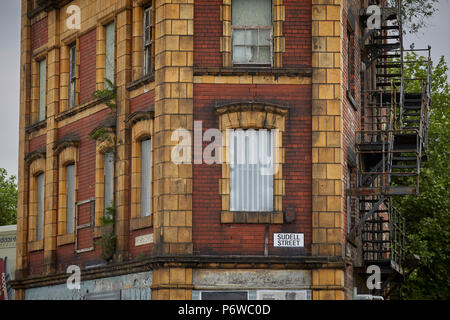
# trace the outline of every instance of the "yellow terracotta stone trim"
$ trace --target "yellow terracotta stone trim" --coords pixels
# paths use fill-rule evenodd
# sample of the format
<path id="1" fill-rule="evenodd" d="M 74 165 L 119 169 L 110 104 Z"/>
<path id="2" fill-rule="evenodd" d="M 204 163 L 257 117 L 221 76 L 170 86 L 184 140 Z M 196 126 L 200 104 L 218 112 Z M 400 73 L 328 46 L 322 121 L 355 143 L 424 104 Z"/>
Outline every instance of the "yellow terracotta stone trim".
<path id="1" fill-rule="evenodd" d="M 115 145 L 114 141 L 116 136 L 113 132 L 110 132 L 108 136 L 102 141 L 96 141 L 96 162 L 95 197 L 95 237 L 98 237 L 102 235 L 101 232 L 101 219 L 104 215 L 105 208 L 104 207 L 104 154 L 114 150 Z"/>
<path id="2" fill-rule="evenodd" d="M 288 112 L 287 108 L 277 106 L 260 104 L 236 103 L 238 104 L 217 107 L 216 112 L 219 116 L 219 127 L 222 132 L 223 141 L 222 156 L 222 177 L 219 181 L 219 191 L 222 201 L 221 223 L 259 223 L 282 224 L 284 220 L 282 203 L 282 199 L 285 194 L 285 183 L 282 172 L 282 166 L 285 158 L 284 154 L 285 150 L 282 146 L 282 133 L 285 129 L 285 119 Z M 236 212 L 230 211 L 230 165 L 228 139 L 229 130 L 234 129 L 267 129 L 269 130 L 276 129 L 274 140 L 274 153 L 276 158 L 273 163 L 277 168 L 274 178 L 273 204 L 274 208 L 273 212 Z"/>
<path id="3" fill-rule="evenodd" d="M 78 161 L 78 148 L 74 146 L 69 146 L 60 151 L 58 156 L 59 160 L 59 177 L 58 200 L 58 230 L 57 245 L 61 245 L 73 242 L 75 241 L 74 234 L 67 234 L 66 231 L 67 211 L 67 207 L 66 174 L 66 168 L 68 165 L 75 164 L 75 200 L 78 189 L 77 165 Z M 76 221 L 74 221 L 74 226 L 76 226 Z"/>
<path id="4" fill-rule="evenodd" d="M 42 173 L 45 173 L 45 155 L 43 154 L 36 158 L 32 161 L 29 166 L 29 197 L 28 228 L 28 250 L 32 251 L 43 250 L 43 240 L 36 241 L 37 231 L 38 198 L 37 193 L 37 176 Z M 45 207 L 44 210 L 45 213 Z M 45 220 L 44 223 L 45 226 Z"/>

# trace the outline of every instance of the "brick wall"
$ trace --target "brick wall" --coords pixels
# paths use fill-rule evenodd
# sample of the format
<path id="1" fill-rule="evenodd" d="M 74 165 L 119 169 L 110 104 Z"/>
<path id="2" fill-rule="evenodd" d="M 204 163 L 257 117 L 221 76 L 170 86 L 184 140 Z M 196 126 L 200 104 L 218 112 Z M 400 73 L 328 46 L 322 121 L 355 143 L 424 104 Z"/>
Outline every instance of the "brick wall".
<path id="1" fill-rule="evenodd" d="M 45 147 L 46 143 L 46 135 L 44 134 L 40 136 L 32 139 L 29 142 L 29 148 L 28 152 L 32 152 L 40 148 Z"/>
<path id="2" fill-rule="evenodd" d="M 137 111 L 154 107 L 154 90 L 151 90 L 134 98 L 130 100 L 130 113 L 136 112 Z"/>
<path id="3" fill-rule="evenodd" d="M 220 52 L 220 40 L 223 30 L 223 25 L 220 19 L 220 5 L 224 2 L 221 0 L 195 0 L 194 23 L 194 67 L 218 67 L 222 66 L 222 55 Z M 284 0 L 286 19 L 283 24 L 283 34 L 285 37 L 285 42 L 286 50 L 283 55 L 283 67 L 307 67 L 311 66 L 311 1 Z"/>
<path id="4" fill-rule="evenodd" d="M 283 135 L 283 144 L 286 160 L 283 166 L 283 178 L 285 182 L 285 197 L 283 197 L 283 210 L 288 207 L 295 207 L 296 215 L 295 223 L 280 226 L 270 225 L 269 230 L 269 254 L 293 254 L 287 250 L 273 249 L 273 232 L 299 232 L 305 234 L 305 247 L 308 252 L 311 240 L 311 89 L 309 85 L 300 86 L 296 85 L 230 85 L 196 84 L 194 88 L 194 120 L 203 120 L 203 130 L 210 128 L 218 128 L 218 118 L 213 110 L 216 103 L 221 104 L 227 102 L 251 100 L 270 102 L 291 107 L 286 122 L 286 130 Z M 264 243 L 265 225 L 220 224 L 221 200 L 219 193 L 219 179 L 221 175 L 221 165 L 193 165 L 193 230 L 194 252 L 198 254 L 249 254 L 262 255 L 264 251 Z"/>
<path id="5" fill-rule="evenodd" d="M 194 5 L 194 67 L 220 67 L 222 64 L 222 56 L 220 52 L 220 38 L 222 34 L 223 27 L 220 18 L 220 5 L 224 2 L 221 0 L 195 0 Z"/>
<path id="6" fill-rule="evenodd" d="M 342 18 L 343 37 L 342 42 L 342 59 L 343 63 L 342 74 L 343 98 L 342 100 L 343 124 L 343 148 L 346 167 L 344 169 L 344 182 L 349 178 L 348 161 L 348 148 L 354 150 L 355 145 L 356 133 L 360 128 L 361 96 L 360 92 L 361 88 L 360 67 L 360 55 L 358 54 L 360 51 L 360 47 L 356 35 L 360 34 L 359 24 L 357 18 L 355 21 L 355 36 L 354 53 L 355 61 L 353 61 L 355 70 L 354 76 L 355 90 L 355 95 L 353 99 L 355 103 L 353 104 L 348 97 L 347 85 L 349 76 L 348 49 L 347 43 L 348 37 L 347 31 L 349 18 L 348 11 L 350 7 L 354 17 L 358 17 L 359 1 L 352 0 L 344 3 Z M 347 202 L 344 200 L 344 212 L 345 230 L 347 233 Z"/>
<path id="7" fill-rule="evenodd" d="M 284 0 L 286 20 L 283 24 L 283 33 L 285 37 L 285 44 L 286 50 L 283 56 L 283 67 L 311 67 L 311 1 Z"/>
<path id="8" fill-rule="evenodd" d="M 82 104 L 87 102 L 91 100 L 93 92 L 96 90 L 96 31 L 95 29 L 84 35 L 79 38 L 80 64 L 79 76 L 80 78 L 80 84 L 79 103 Z"/>
<path id="9" fill-rule="evenodd" d="M 31 49 L 32 51 L 38 48 L 47 43 L 48 39 L 48 18 L 46 17 L 32 24 L 31 29 Z"/>

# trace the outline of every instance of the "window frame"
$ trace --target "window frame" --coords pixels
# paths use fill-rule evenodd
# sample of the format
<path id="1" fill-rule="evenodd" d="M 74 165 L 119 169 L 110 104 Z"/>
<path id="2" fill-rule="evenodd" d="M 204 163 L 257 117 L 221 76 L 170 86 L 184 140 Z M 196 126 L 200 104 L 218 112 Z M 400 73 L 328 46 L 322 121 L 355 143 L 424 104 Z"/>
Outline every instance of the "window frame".
<path id="1" fill-rule="evenodd" d="M 131 163 L 131 207 L 130 230 L 131 231 L 147 228 L 153 226 L 153 215 L 152 208 L 155 208 L 154 201 L 153 161 L 154 157 L 153 150 L 153 139 L 154 117 L 154 111 L 137 111 L 129 116 L 126 122 L 130 124 L 131 138 L 131 152 L 132 156 Z M 142 166 L 141 161 L 142 157 L 141 152 L 142 148 L 141 145 L 141 141 L 150 139 L 150 149 L 151 153 L 150 158 L 151 163 L 150 194 L 150 216 L 141 216 L 141 170 Z"/>
<path id="2" fill-rule="evenodd" d="M 221 220 L 221 224 L 284 224 L 283 203 L 283 198 L 285 195 L 285 182 L 283 178 L 284 149 L 282 141 L 283 133 L 285 130 L 285 120 L 289 110 L 288 107 L 270 104 L 241 102 L 228 105 L 218 106 L 214 109 L 219 117 L 219 125 L 222 135 L 222 174 L 219 180 L 219 192 L 222 199 Z M 273 140 L 275 149 L 273 162 L 274 166 L 273 199 L 273 211 L 268 212 L 254 211 L 230 211 L 230 162 L 228 148 L 230 148 L 229 141 L 229 129 L 265 129 L 270 130 L 275 129 L 275 135 Z"/>
<path id="3" fill-rule="evenodd" d="M 140 156 L 141 166 L 140 170 L 141 175 L 140 182 L 140 190 L 141 194 L 140 199 L 140 218 L 144 218 L 148 217 L 152 215 L 152 196 L 153 192 L 152 187 L 152 165 L 153 161 L 152 156 L 152 141 L 151 137 L 146 137 L 141 139 L 139 143 L 140 151 Z M 144 178 L 146 178 L 143 169 L 145 165 L 143 160 L 144 158 L 144 142 L 148 143 L 148 148 L 150 164 L 150 168 L 147 168 L 149 182 L 148 180 L 147 185 L 144 189 L 144 182 L 145 184 Z M 148 190 L 149 192 L 148 197 L 148 212 L 143 212 L 144 209 L 147 209 L 144 204 L 143 197 L 144 192 Z"/>
<path id="4" fill-rule="evenodd" d="M 40 153 L 37 157 L 30 160 L 29 165 L 29 184 L 28 189 L 29 193 L 28 204 L 28 218 L 27 216 L 28 224 L 28 251 L 30 252 L 42 250 L 45 237 L 45 176 L 46 158 L 45 153 Z M 44 183 L 43 193 L 44 199 L 42 209 L 42 219 L 43 223 L 42 230 L 42 239 L 38 239 L 38 219 L 39 214 L 38 201 L 38 176 L 43 175 Z"/>
<path id="5" fill-rule="evenodd" d="M 270 137 L 271 153 L 271 164 L 273 169 L 274 163 L 275 150 L 274 141 L 274 135 L 273 131 L 262 128 L 258 129 L 254 129 L 250 128 L 245 130 L 239 128 L 237 129 L 231 129 L 230 134 L 230 148 L 228 149 L 230 162 L 230 212 L 274 212 L 274 173 L 271 177 L 269 183 L 272 184 L 265 187 L 272 187 L 268 190 L 261 190 L 261 193 L 270 196 L 268 205 L 269 209 L 265 210 L 262 209 L 263 205 L 261 199 L 250 198 L 255 194 L 250 193 L 245 195 L 250 196 L 245 198 L 244 203 L 240 203 L 239 198 L 235 196 L 244 190 L 237 190 L 237 188 L 232 188 L 233 185 L 239 185 L 240 181 L 233 182 L 234 177 L 233 174 L 233 164 L 234 160 L 231 160 L 232 154 L 239 158 L 238 145 L 231 141 L 235 136 L 238 143 L 241 138 L 236 134 L 244 134 L 245 144 L 244 149 L 252 143 L 246 141 L 250 135 L 252 130 L 257 132 L 256 139 L 261 139 L 260 132 L 264 131 L 268 133 Z M 249 203 L 256 203 L 256 209 L 244 208 L 249 206 Z M 251 179 L 249 175 L 242 175 L 242 180 Z M 262 179 L 261 184 L 253 187 L 260 188 L 264 187 Z M 234 209 L 235 202 L 244 206 L 235 208 Z M 235 165 L 249 165 L 248 163 L 240 164 L 239 159 Z M 250 185 L 250 181 L 242 182 L 245 185 Z M 257 150 L 261 152 L 262 146 L 258 146 Z M 245 157 L 248 161 L 247 154 L 247 149 Z M 236 167 L 237 173 L 241 170 Z M 263 168 L 260 164 L 259 170 Z M 234 146 L 235 150 L 231 150 Z M 262 176 L 259 174 L 258 178 Z"/>
<path id="6" fill-rule="evenodd" d="M 75 243 L 75 238 L 77 225 L 76 218 L 78 186 L 78 152 L 79 142 L 64 142 L 62 146 L 57 148 L 56 151 L 58 154 L 58 218 L 57 243 L 57 247 L 71 243 Z M 67 233 L 68 213 L 68 195 L 67 184 L 68 186 L 67 167 L 71 165 L 74 165 L 74 206 L 73 229 L 73 233 Z"/>
<path id="7" fill-rule="evenodd" d="M 76 208 L 77 203 L 76 198 L 76 167 L 75 163 L 69 163 L 64 166 L 65 173 L 66 193 L 66 222 L 65 220 L 66 226 L 66 234 L 69 235 L 75 234 L 76 222 L 75 224 Z M 69 182 L 69 168 L 73 168 L 73 179 L 72 183 Z M 71 208 L 71 215 L 69 220 L 69 205 L 72 204 L 74 208 Z M 69 196 L 69 187 L 73 187 L 72 190 L 72 194 Z M 68 228 L 72 223 L 72 229 L 69 233 Z M 73 198 L 73 201 L 69 201 L 71 195 Z"/>
<path id="8" fill-rule="evenodd" d="M 39 93 L 37 118 L 38 122 L 46 120 L 47 116 L 46 114 L 47 108 L 47 57 L 42 58 L 39 62 L 38 60 L 39 68 Z M 43 79 L 42 74 L 42 63 L 46 64 L 45 65 L 44 70 L 45 68 L 45 76 Z M 44 85 L 45 87 L 43 88 L 40 86 Z M 42 95 L 43 92 L 43 97 Z"/>
<path id="9" fill-rule="evenodd" d="M 142 60 L 142 76 L 146 76 L 152 74 L 154 70 L 153 52 L 154 46 L 153 36 L 154 32 L 154 13 L 152 0 L 147 6 L 143 7 L 142 19 L 142 53 L 143 51 Z M 148 28 L 149 39 L 150 40 L 146 41 L 146 32 Z M 146 15 L 150 15 L 150 18 L 148 20 Z M 149 25 L 146 24 L 147 19 L 149 23 Z"/>
<path id="10" fill-rule="evenodd" d="M 260 67 L 265 68 L 273 67 L 274 63 L 274 9 L 273 1 L 271 0 L 271 6 L 270 4 L 271 12 L 271 22 L 270 26 L 239 26 L 233 25 L 232 12 L 232 7 L 231 10 L 231 22 L 230 20 L 231 28 L 231 62 L 233 67 Z M 235 62 L 234 55 L 234 51 L 235 43 L 234 45 L 235 31 L 239 30 L 258 30 L 258 42 L 259 40 L 259 34 L 260 30 L 269 30 L 270 39 L 269 52 L 269 63 L 253 62 L 249 61 L 243 62 Z M 238 45 L 245 48 L 251 48 L 251 45 Z M 267 47 L 265 46 L 256 46 L 259 54 L 259 47 Z M 233 4 L 231 2 L 231 7 Z"/>
<path id="11" fill-rule="evenodd" d="M 116 35 L 116 26 L 115 21 L 112 21 L 104 25 L 105 53 L 105 63 L 104 78 L 110 80 L 114 86 L 115 82 L 116 62 L 116 60 L 115 62 L 116 54 L 116 47 L 115 43 Z M 111 70 L 110 71 L 112 74 L 110 78 L 108 78 L 108 44 L 108 27 L 112 25 L 112 31 L 112 52 L 109 53 L 113 56 L 109 58 L 111 58 L 112 62 Z M 108 84 L 105 80 L 105 88 L 106 88 Z"/>
<path id="12" fill-rule="evenodd" d="M 76 98 L 77 92 L 77 47 L 76 42 L 73 43 L 69 45 L 68 44 L 69 58 L 69 72 L 68 95 L 68 109 L 74 108 L 77 104 L 77 96 Z"/>

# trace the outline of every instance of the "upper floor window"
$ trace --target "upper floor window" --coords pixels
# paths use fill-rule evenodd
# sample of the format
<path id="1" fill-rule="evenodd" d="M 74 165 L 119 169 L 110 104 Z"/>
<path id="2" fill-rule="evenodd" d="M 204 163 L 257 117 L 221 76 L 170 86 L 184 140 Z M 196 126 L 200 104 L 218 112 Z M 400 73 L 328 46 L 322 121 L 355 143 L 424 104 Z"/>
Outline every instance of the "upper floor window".
<path id="1" fill-rule="evenodd" d="M 150 216 L 151 210 L 151 139 L 141 140 L 141 217 Z"/>
<path id="2" fill-rule="evenodd" d="M 272 5 L 271 0 L 232 0 L 232 48 L 233 46 L 232 56 L 233 64 L 270 66 L 272 63 Z"/>
<path id="3" fill-rule="evenodd" d="M 114 153 L 112 152 L 108 152 L 103 155 L 104 164 L 104 206 L 105 210 L 109 207 L 113 206 L 114 184 Z"/>
<path id="4" fill-rule="evenodd" d="M 76 44 L 74 44 L 69 47 L 69 101 L 69 108 L 75 107 L 76 103 L 76 78 L 77 80 L 76 71 Z"/>
<path id="5" fill-rule="evenodd" d="M 258 130 L 243 130 L 239 129 L 230 131 L 230 211 L 236 211 L 255 212 L 273 211 L 273 184 L 274 180 L 273 163 L 273 132 L 264 129 Z"/>
<path id="6" fill-rule="evenodd" d="M 112 23 L 109 23 L 105 28 L 106 40 L 105 48 L 106 46 L 105 65 L 105 78 L 111 81 L 111 83 L 114 83 L 115 63 L 115 45 L 114 47 L 115 39 L 115 25 L 113 21 Z"/>
<path id="7" fill-rule="evenodd" d="M 39 106 L 38 117 L 38 121 L 42 121 L 46 119 L 46 59 L 44 59 L 39 62 Z"/>
<path id="8" fill-rule="evenodd" d="M 66 169 L 66 190 L 67 194 L 66 195 L 67 202 L 66 221 L 66 233 L 71 235 L 74 231 L 75 211 L 75 164 L 71 164 L 66 166 L 65 171 Z"/>
<path id="9" fill-rule="evenodd" d="M 45 182 L 44 173 L 40 173 L 36 178 L 37 196 L 37 207 L 36 236 L 36 240 L 38 241 L 43 240 L 44 234 L 43 236 L 44 226 L 44 203 L 45 199 L 44 194 L 45 187 L 44 180 Z"/>
<path id="10" fill-rule="evenodd" d="M 152 40 L 153 26 L 153 18 L 152 5 L 144 10 L 143 23 L 143 75 L 147 75 L 151 73 L 153 68 L 152 57 L 152 50 L 153 44 Z"/>

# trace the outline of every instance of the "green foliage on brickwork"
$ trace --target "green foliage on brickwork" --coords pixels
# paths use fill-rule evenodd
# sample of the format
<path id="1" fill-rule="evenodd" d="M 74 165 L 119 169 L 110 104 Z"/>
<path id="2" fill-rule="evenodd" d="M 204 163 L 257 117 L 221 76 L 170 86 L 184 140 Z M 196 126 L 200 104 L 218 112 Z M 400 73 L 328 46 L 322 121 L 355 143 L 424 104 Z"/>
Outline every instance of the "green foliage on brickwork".
<path id="1" fill-rule="evenodd" d="M 415 269 L 406 270 L 409 275 L 403 285 L 401 295 L 402 299 L 450 299 L 450 275 L 449 271 L 450 259 L 450 139 L 450 89 L 447 76 L 448 67 L 444 58 L 442 56 L 438 63 L 432 67 L 432 104 L 430 118 L 428 161 L 422 163 L 420 179 L 420 192 L 418 196 L 407 196 L 395 198 L 395 205 L 406 218 L 406 249 L 408 254 L 417 254 L 420 258 L 419 266 Z M 405 65 L 405 78 L 418 78 L 426 76 L 426 68 L 422 65 L 414 63 Z M 407 92 L 420 92 L 419 83 L 410 83 L 406 88 Z M 417 61 L 420 57 L 414 54 L 409 54 L 405 61 Z"/>
<path id="2" fill-rule="evenodd" d="M 17 200 L 18 194 L 16 180 L 15 176 L 8 176 L 7 172 L 4 168 L 0 168 L 0 226 L 9 225 L 13 225 L 17 223 Z"/>
<path id="3" fill-rule="evenodd" d="M 102 258 L 106 261 L 111 260 L 114 254 L 116 246 L 116 240 L 117 236 L 114 234 L 115 214 L 115 208 L 112 206 L 106 208 L 104 216 L 100 218 L 103 229 L 104 227 L 104 232 L 102 236 L 98 242 L 102 250 Z"/>

